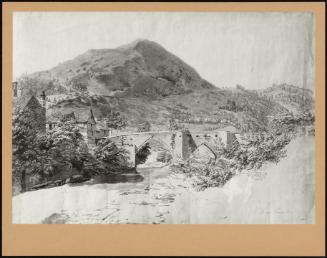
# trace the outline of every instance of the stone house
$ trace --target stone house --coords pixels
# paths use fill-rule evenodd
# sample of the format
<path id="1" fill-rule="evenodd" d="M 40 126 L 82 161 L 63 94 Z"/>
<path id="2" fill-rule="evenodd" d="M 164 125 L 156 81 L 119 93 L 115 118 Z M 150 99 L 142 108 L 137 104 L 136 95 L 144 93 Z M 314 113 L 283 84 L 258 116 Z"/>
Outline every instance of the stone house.
<path id="1" fill-rule="evenodd" d="M 95 145 L 98 140 L 105 137 L 109 136 L 109 129 L 104 125 L 97 121 L 93 113 L 93 112 L 92 108 L 90 108 L 87 120 L 83 120 L 76 116 L 74 112 L 69 113 L 62 115 L 61 119 L 55 118 L 49 119 L 46 123 L 47 127 L 46 125 L 47 130 L 50 130 L 56 127 L 60 122 L 71 121 L 76 124 L 80 131 L 84 137 L 85 141 L 90 145 Z"/>
<path id="2" fill-rule="evenodd" d="M 105 126 L 97 122 L 94 116 L 92 108 L 91 108 L 89 112 L 89 116 L 87 122 L 87 140 L 88 144 L 93 145 L 95 145 L 99 139 L 107 137 L 109 136 L 109 129 Z"/>

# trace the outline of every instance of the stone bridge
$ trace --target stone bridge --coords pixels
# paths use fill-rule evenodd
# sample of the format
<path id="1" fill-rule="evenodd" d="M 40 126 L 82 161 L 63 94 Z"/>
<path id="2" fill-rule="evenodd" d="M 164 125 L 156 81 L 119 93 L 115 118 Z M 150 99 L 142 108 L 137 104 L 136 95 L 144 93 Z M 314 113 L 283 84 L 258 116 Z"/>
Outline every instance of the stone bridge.
<path id="1" fill-rule="evenodd" d="M 117 146 L 125 149 L 128 151 L 129 155 L 130 166 L 135 167 L 136 165 L 136 154 L 147 144 L 151 145 L 159 145 L 163 149 L 167 151 L 171 154 L 172 159 L 188 159 L 194 152 L 200 148 L 205 149 L 215 156 L 213 149 L 218 146 L 222 147 L 229 148 L 236 138 L 235 133 L 221 130 L 205 132 L 192 132 L 185 130 L 181 131 L 161 131 L 145 132 L 125 134 L 109 137 Z"/>

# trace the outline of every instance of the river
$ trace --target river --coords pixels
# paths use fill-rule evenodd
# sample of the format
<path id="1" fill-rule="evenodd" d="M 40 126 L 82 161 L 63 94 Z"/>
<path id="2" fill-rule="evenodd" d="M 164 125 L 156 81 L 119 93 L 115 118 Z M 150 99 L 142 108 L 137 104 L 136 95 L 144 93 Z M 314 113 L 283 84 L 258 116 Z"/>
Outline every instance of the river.
<path id="1" fill-rule="evenodd" d="M 183 175 L 172 175 L 167 165 L 162 167 L 144 168 L 137 168 L 138 174 L 125 175 L 115 178 L 107 177 L 107 179 L 101 178 L 101 183 L 94 180 L 80 184 L 68 185 L 24 193 L 14 197 L 13 220 L 14 224 L 23 222 L 27 223 L 81 223 L 85 224 L 104 223 L 161 223 L 168 222 L 166 217 L 175 198 L 180 192 L 178 189 L 182 190 L 187 188 Z"/>
<path id="2" fill-rule="evenodd" d="M 299 224 L 314 223 L 314 191 L 315 187 L 314 172 L 314 137 L 306 137 L 293 140 L 287 147 L 288 155 L 277 164 L 270 164 L 258 172 L 262 177 L 254 176 L 244 172 L 232 178 L 221 188 L 209 188 L 204 191 L 198 192 L 192 187 L 190 179 L 182 174 L 174 174 L 169 170 L 169 166 L 151 168 L 137 167 L 138 174 L 127 176 L 130 178 L 118 178 L 120 182 L 102 182 L 90 181 L 82 184 L 68 185 L 24 193 L 13 197 L 13 223 L 35 224 L 42 223 L 100 224 L 120 223 L 133 224 L 252 224 Z"/>

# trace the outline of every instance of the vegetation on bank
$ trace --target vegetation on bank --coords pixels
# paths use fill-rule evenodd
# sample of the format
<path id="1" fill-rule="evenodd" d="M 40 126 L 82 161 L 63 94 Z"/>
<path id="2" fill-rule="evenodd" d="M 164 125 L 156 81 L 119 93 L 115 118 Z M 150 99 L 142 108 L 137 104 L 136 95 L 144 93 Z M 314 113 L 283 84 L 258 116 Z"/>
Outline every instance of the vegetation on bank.
<path id="1" fill-rule="evenodd" d="M 42 185 L 50 181 L 64 181 L 72 176 L 77 178 L 88 180 L 94 175 L 101 174 L 112 174 L 117 173 L 126 167 L 126 161 L 125 152 L 119 149 L 108 139 L 99 142 L 95 149 L 91 152 L 84 140 L 82 135 L 74 123 L 68 121 L 59 123 L 54 129 L 41 133 L 36 130 L 37 126 L 32 118 L 32 114 L 28 110 L 22 115 L 14 115 L 13 120 L 13 130 L 12 134 L 13 152 L 12 158 L 13 184 L 13 189 L 14 193 L 28 191 L 28 186 L 26 185 L 27 177 Z"/>
<path id="2" fill-rule="evenodd" d="M 13 187 L 19 191 L 26 191 L 25 178 L 32 176 L 41 182 L 64 180 L 70 174 L 62 171 L 73 171 L 73 174 L 87 179 L 99 174 L 116 174 L 125 169 L 128 163 L 126 152 L 120 149 L 108 139 L 100 141 L 93 151 L 89 149 L 75 124 L 68 121 L 61 123 L 56 127 L 46 133 L 40 134 L 36 131 L 37 126 L 32 114 L 27 111 L 22 115 L 13 114 L 13 161 Z M 192 158 L 172 165 L 172 170 L 184 173 L 194 178 L 194 183 L 197 188 L 202 189 L 213 186 L 222 186 L 235 174 L 243 170 L 259 169 L 268 162 L 276 163 L 286 155 L 285 146 L 299 133 L 301 128 L 310 128 L 309 133 L 314 135 L 314 115 L 309 112 L 303 112 L 297 115 L 289 113 L 280 113 L 268 119 L 268 127 L 260 132 L 243 134 L 229 149 L 223 149 L 219 143 L 213 147 L 217 159 L 205 163 Z M 107 115 L 111 127 L 120 128 L 125 126 L 126 122 L 118 112 L 113 112 Z M 149 145 L 137 154 L 137 164 L 144 163 L 149 153 Z M 168 126 L 170 130 L 180 129 L 173 115 Z M 139 131 L 147 131 L 151 129 L 150 123 L 146 122 L 140 125 Z M 162 152 L 159 160 L 166 161 L 172 159 Z"/>
<path id="3" fill-rule="evenodd" d="M 282 158 L 286 157 L 286 151 L 285 147 L 289 144 L 292 139 L 304 132 L 300 129 L 310 126 L 314 127 L 314 118 L 312 114 L 308 113 L 304 113 L 297 116 L 286 114 L 282 114 L 273 118 L 270 122 L 270 127 L 269 131 L 264 131 L 257 133 L 252 133 L 242 134 L 239 139 L 235 140 L 230 148 L 224 148 L 218 141 L 212 149 L 215 153 L 216 159 L 212 159 L 206 163 L 191 156 L 188 160 L 177 162 L 171 166 L 171 170 L 175 173 L 182 173 L 191 178 L 194 186 L 197 190 L 203 190 L 209 187 L 221 187 L 230 179 L 235 175 L 245 170 L 255 171 L 263 167 L 263 165 L 270 163 L 278 163 Z M 307 132 L 310 135 L 314 134 L 314 129 Z"/>
<path id="4" fill-rule="evenodd" d="M 289 143 L 291 139 L 290 135 L 281 135 L 277 136 L 270 133 L 263 133 L 261 134 L 249 134 L 243 135 L 240 139 L 235 141 L 231 148 L 213 148 L 217 159 L 213 159 L 206 163 L 192 157 L 185 161 L 181 161 L 171 166 L 172 171 L 176 173 L 183 173 L 192 178 L 194 187 L 199 190 L 203 190 L 209 187 L 221 187 L 236 174 L 244 170 L 259 169 L 265 164 L 270 162 L 277 163 L 281 158 L 285 157 L 286 153 L 284 148 Z"/>

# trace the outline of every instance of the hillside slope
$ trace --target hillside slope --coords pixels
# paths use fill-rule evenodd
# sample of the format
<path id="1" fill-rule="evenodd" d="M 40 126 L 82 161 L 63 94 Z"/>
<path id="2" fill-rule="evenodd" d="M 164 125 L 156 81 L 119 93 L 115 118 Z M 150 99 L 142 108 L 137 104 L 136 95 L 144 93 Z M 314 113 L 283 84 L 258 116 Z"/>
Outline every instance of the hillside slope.
<path id="1" fill-rule="evenodd" d="M 273 100 L 287 109 L 293 113 L 297 113 L 305 111 L 313 111 L 314 107 L 314 95 L 312 91 L 308 89 L 299 88 L 292 85 L 286 84 L 280 84 L 278 85 L 274 85 L 265 89 L 257 91 L 259 95 L 264 96 L 268 98 Z"/>
<path id="2" fill-rule="evenodd" d="M 130 130 L 135 130 L 138 124 L 149 121 L 153 130 L 168 129 L 169 118 L 173 118 L 188 129 L 211 130 L 231 125 L 240 130 L 255 131 L 267 128 L 268 117 L 281 112 L 299 112 L 303 109 L 302 100 L 305 95 L 307 106 L 310 110 L 314 107 L 313 95 L 311 91 L 304 91 L 297 87 L 290 85 L 283 85 L 270 87 L 263 90 L 247 90 L 241 86 L 234 88 L 218 88 L 203 79 L 193 68 L 158 44 L 148 40 L 137 40 L 129 44 L 113 49 L 92 49 L 47 71 L 37 72 L 23 77 L 18 80 L 19 84 L 22 89 L 22 97 L 17 102 L 21 102 L 33 94 L 40 95 L 44 89 L 47 95 L 47 115 L 49 120 L 56 116 L 72 112 L 81 120 L 86 120 L 89 109 L 93 108 L 96 118 L 100 120 L 112 109 L 120 112 L 126 118 Z"/>
<path id="3" fill-rule="evenodd" d="M 92 49 L 81 55 L 73 59 L 60 64 L 49 71 L 38 72 L 31 75 L 34 79 L 51 82 L 55 84 L 63 85 L 69 91 L 75 91 L 78 93 L 85 93 L 109 96 L 117 95 L 122 96 L 144 96 L 152 98 L 163 97 L 174 94 L 181 94 L 196 89 L 209 88 L 213 88 L 214 86 L 202 79 L 194 69 L 156 43 L 148 40 L 138 40 L 128 45 L 114 49 Z"/>

